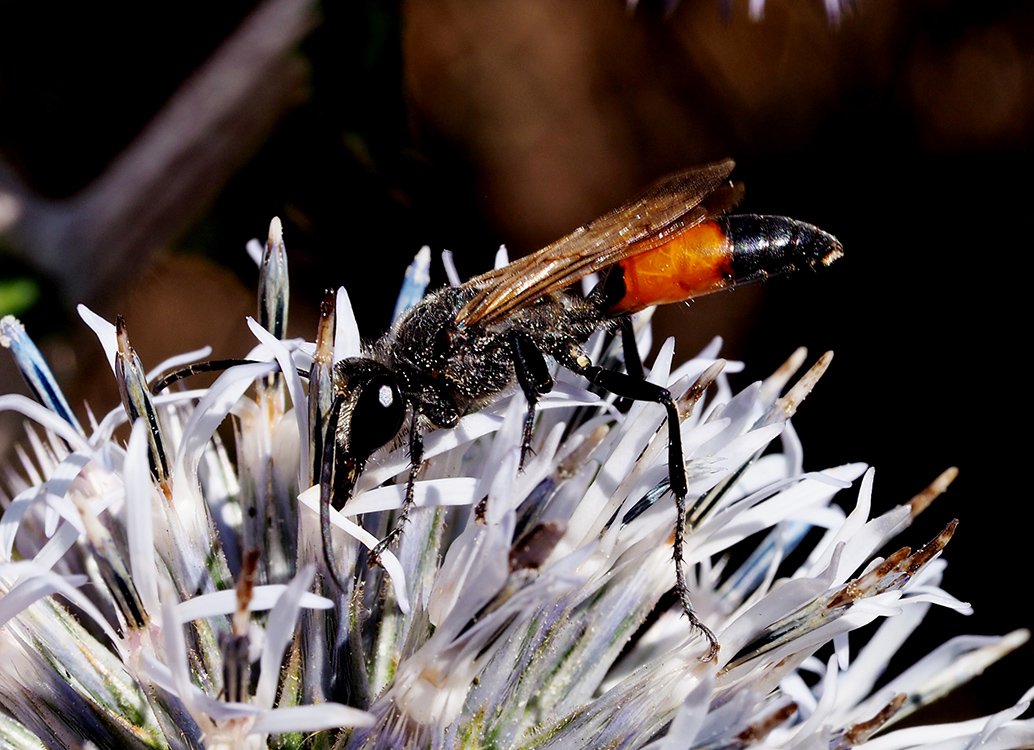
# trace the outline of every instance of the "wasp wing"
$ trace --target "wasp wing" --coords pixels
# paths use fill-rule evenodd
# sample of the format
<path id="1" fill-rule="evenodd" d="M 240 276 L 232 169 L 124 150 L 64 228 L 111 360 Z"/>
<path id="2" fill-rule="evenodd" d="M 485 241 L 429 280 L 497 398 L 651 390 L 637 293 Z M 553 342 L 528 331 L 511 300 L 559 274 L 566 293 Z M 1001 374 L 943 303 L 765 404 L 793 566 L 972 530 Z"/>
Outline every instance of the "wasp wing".
<path id="1" fill-rule="evenodd" d="M 647 251 L 664 243 L 672 232 L 683 230 L 725 210 L 738 199 L 740 190 L 726 182 L 734 166 L 733 160 L 724 160 L 673 174 L 655 183 L 639 197 L 586 224 L 547 246 L 508 265 L 470 279 L 463 286 L 479 288 L 480 292 L 465 304 L 456 315 L 456 326 L 485 325 L 499 320 L 512 311 L 549 293 L 566 287 L 625 258 Z"/>

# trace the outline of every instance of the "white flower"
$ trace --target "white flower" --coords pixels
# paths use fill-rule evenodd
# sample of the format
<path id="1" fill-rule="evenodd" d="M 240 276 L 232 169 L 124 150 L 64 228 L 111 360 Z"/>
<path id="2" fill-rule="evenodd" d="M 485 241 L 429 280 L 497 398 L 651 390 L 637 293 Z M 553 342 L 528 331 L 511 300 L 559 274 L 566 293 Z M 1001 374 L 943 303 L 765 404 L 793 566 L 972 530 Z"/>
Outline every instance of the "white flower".
<path id="1" fill-rule="evenodd" d="M 283 340 L 288 293 L 283 241 L 276 221 L 261 259 L 264 272 L 253 362 L 231 366 L 208 389 L 148 391 L 158 374 L 210 355 L 197 352 L 145 374 L 122 321 L 115 326 L 82 309 L 108 354 L 124 403 L 84 429 L 76 422 L 34 346 L 13 318 L 0 326 L 42 405 L 17 395 L 0 395 L 0 409 L 21 411 L 31 424 L 18 467 L 11 467 L 0 532 L 0 747 L 96 747 L 583 748 L 872 747 L 1015 747 L 1034 742 L 1025 696 L 998 715 L 950 725 L 894 729 L 894 723 L 980 671 L 1027 636 L 957 638 L 889 681 L 887 663 L 933 605 L 969 610 L 940 588 L 944 549 L 955 524 L 921 547 L 875 557 L 950 480 L 950 472 L 914 501 L 870 519 L 873 471 L 859 464 L 806 473 L 790 417 L 829 361 L 825 356 L 781 396 L 805 357 L 799 352 L 776 375 L 734 394 L 724 376 L 739 366 L 717 359 L 718 344 L 670 372 L 674 344 L 663 346 L 648 375 L 679 397 L 690 504 L 686 553 L 694 608 L 722 644 L 716 661 L 701 661 L 708 643 L 680 617 L 671 553 L 675 512 L 668 496 L 664 409 L 636 402 L 624 413 L 564 371 L 540 407 L 532 458 L 519 469 L 524 400 L 518 393 L 425 438 L 414 512 L 397 548 L 372 567 L 366 562 L 403 498 L 409 470 L 406 445 L 375 452 L 345 506 L 330 513 L 340 592 L 325 570 L 320 523 L 319 466 L 333 362 L 361 351 L 354 317 L 343 290 L 328 296 L 315 342 Z M 430 258 L 423 252 L 403 297 L 418 300 Z M 593 343 L 596 362 L 616 365 L 602 335 Z M 648 345 L 648 317 L 640 317 L 639 336 Z M 127 444 L 116 432 L 130 421 Z"/>

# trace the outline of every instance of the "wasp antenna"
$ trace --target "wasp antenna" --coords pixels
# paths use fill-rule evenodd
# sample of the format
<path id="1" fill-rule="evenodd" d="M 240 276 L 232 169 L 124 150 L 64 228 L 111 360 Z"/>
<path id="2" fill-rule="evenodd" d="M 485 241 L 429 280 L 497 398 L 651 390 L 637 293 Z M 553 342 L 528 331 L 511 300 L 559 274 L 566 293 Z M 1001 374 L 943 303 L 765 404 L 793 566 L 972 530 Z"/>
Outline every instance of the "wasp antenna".
<path id="1" fill-rule="evenodd" d="M 206 361 L 192 364 L 168 373 L 154 383 L 151 388 L 151 394 L 157 395 L 174 383 L 196 374 L 226 370 L 238 365 L 251 364 L 259 364 L 258 360 L 240 359 L 220 359 Z M 307 373 L 301 372 L 301 376 L 307 376 Z"/>

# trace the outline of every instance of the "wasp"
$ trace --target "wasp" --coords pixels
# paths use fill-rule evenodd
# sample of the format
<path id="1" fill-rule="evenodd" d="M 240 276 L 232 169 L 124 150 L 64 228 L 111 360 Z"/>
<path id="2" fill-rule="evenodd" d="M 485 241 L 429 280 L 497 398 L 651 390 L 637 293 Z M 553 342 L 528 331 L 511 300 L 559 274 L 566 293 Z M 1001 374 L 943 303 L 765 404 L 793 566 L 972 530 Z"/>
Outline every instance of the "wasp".
<path id="1" fill-rule="evenodd" d="M 735 163 L 728 159 L 681 171 L 659 180 L 639 196 L 543 248 L 505 266 L 432 293 L 398 319 L 389 331 L 365 348 L 363 356 L 343 359 L 333 366 L 333 396 L 319 458 L 320 511 L 324 561 L 330 578 L 340 587 L 330 533 L 330 504 L 349 499 L 368 460 L 380 447 L 408 440 L 410 467 L 406 491 L 393 528 L 370 552 L 371 565 L 401 536 L 414 503 L 414 485 L 423 460 L 423 436 L 429 429 L 454 427 L 461 418 L 519 387 L 527 402 L 520 447 L 521 466 L 531 449 L 537 402 L 553 388 L 553 365 L 571 370 L 596 387 L 624 399 L 656 403 L 666 410 L 668 449 L 668 488 L 674 497 L 677 512 L 673 543 L 676 591 L 684 614 L 710 644 L 703 660 L 714 659 L 720 646 L 715 635 L 695 614 L 687 587 L 682 553 L 686 523 L 687 478 L 679 429 L 680 414 L 670 391 L 645 379 L 631 324 L 631 315 L 648 307 L 675 302 L 793 272 L 828 266 L 844 254 L 836 237 L 812 225 L 787 217 L 728 213 L 742 196 L 742 186 L 729 181 Z M 600 329 L 619 333 L 624 351 L 624 372 L 594 364 L 584 346 Z M 153 388 L 155 394 L 183 376 L 240 364 L 243 360 L 219 360 L 189 366 L 164 377 Z M 571 286 L 594 273 L 599 280 L 586 296 L 573 292 Z"/>
<path id="2" fill-rule="evenodd" d="M 669 486 L 678 511 L 674 537 L 675 586 L 684 614 L 709 643 L 706 660 L 715 658 L 719 645 L 716 636 L 695 614 L 686 585 L 682 550 L 685 532 L 687 483 L 676 403 L 668 390 L 644 379 L 629 316 L 648 307 L 680 301 L 799 270 L 826 267 L 843 254 L 839 240 L 815 226 L 786 217 L 728 214 L 741 195 L 741 188 L 729 181 L 734 161 L 724 160 L 678 172 L 659 181 L 636 198 L 533 253 L 457 286 L 441 288 L 413 307 L 359 357 L 340 360 L 333 369 L 335 395 L 324 444 L 321 484 L 321 514 L 326 565 L 334 571 L 328 511 L 333 495 L 349 496 L 372 453 L 390 442 L 407 439 L 410 464 L 408 488 L 393 528 L 371 553 L 372 562 L 400 536 L 413 504 L 413 486 L 423 458 L 422 436 L 428 429 L 453 427 L 459 419 L 518 387 L 528 402 L 520 447 L 522 464 L 530 450 L 538 400 L 553 388 L 553 365 L 571 370 L 597 387 L 622 398 L 655 403 L 666 410 Z M 584 347 L 590 336 L 603 328 L 622 335 L 626 371 L 607 369 L 593 363 Z M 571 286 L 593 273 L 600 279 L 586 296 L 571 291 Z"/>

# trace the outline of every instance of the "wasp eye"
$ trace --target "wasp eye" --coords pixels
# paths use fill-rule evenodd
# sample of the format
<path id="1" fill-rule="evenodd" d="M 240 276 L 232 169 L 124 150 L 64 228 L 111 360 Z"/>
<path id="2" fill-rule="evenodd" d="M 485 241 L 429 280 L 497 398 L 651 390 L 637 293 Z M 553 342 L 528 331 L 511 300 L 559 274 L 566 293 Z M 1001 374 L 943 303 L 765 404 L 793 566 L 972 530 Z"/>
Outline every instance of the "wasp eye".
<path id="1" fill-rule="evenodd" d="M 355 456 L 365 457 L 395 437 L 402 425 L 406 411 L 406 405 L 396 380 L 389 372 L 382 372 L 363 379 L 357 384 L 347 421 L 347 448 Z"/>

